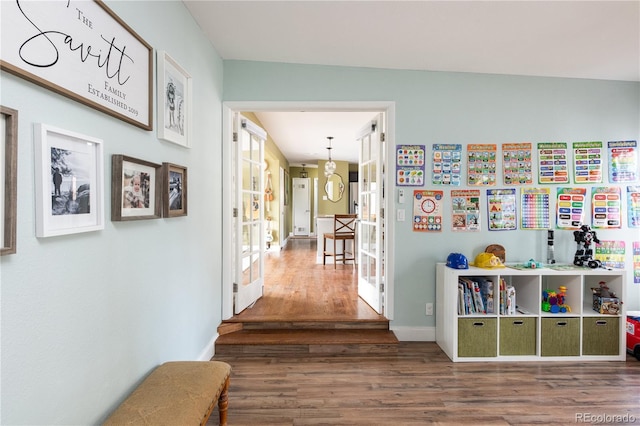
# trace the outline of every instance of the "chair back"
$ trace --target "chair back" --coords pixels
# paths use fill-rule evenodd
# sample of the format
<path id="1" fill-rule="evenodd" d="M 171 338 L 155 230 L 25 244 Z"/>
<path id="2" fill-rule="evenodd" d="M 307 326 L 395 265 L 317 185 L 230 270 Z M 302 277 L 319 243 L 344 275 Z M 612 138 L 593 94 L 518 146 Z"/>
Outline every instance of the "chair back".
<path id="1" fill-rule="evenodd" d="M 355 214 L 334 214 L 334 235 L 339 236 L 353 236 L 355 235 L 357 215 Z"/>

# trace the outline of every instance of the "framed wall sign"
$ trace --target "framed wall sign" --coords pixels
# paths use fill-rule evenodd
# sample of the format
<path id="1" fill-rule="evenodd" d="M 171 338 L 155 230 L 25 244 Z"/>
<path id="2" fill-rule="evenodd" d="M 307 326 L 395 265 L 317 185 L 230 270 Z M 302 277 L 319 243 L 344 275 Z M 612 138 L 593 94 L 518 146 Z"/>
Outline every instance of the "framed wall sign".
<path id="1" fill-rule="evenodd" d="M 16 253 L 16 229 L 17 207 L 17 131 L 18 111 L 4 106 L 0 106 L 0 218 L 0 255 L 11 254 Z"/>
<path id="2" fill-rule="evenodd" d="M 112 221 L 126 221 L 131 220 L 154 219 L 161 217 L 162 181 L 161 177 L 162 171 L 162 165 L 122 155 L 112 155 Z"/>
<path id="3" fill-rule="evenodd" d="M 190 147 L 191 116 L 192 78 L 183 68 L 164 51 L 159 51 L 157 55 L 157 81 L 158 89 L 157 100 L 158 122 L 158 137 L 185 147 Z"/>
<path id="4" fill-rule="evenodd" d="M 0 31 L 0 68 L 34 83 L 146 130 L 152 130 L 152 89 L 153 49 L 101 1 L 72 0 L 28 1 L 16 0 L 3 2 Z"/>
<path id="5" fill-rule="evenodd" d="M 35 129 L 36 141 L 35 145 L 36 229 L 36 237 L 47 237 L 100 230 L 104 228 L 104 196 L 103 151 L 102 140 L 42 124 L 36 124 Z"/>
<path id="6" fill-rule="evenodd" d="M 163 217 L 175 217 L 187 215 L 187 168 L 185 167 L 169 163 L 163 163 Z"/>

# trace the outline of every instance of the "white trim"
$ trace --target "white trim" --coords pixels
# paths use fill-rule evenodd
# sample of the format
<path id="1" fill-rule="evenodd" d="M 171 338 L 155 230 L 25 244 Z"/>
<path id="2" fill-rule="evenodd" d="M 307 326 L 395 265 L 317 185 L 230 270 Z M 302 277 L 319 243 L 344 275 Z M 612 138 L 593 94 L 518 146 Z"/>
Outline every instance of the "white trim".
<path id="1" fill-rule="evenodd" d="M 208 361 L 212 359 L 215 354 L 215 342 L 219 336 L 217 332 L 201 352 L 197 359 L 199 361 Z"/>
<path id="2" fill-rule="evenodd" d="M 426 341 L 430 342 L 432 341 L 436 342 L 436 327 L 406 327 L 402 326 L 396 327 L 391 326 L 390 329 L 396 336 L 399 341 Z"/>

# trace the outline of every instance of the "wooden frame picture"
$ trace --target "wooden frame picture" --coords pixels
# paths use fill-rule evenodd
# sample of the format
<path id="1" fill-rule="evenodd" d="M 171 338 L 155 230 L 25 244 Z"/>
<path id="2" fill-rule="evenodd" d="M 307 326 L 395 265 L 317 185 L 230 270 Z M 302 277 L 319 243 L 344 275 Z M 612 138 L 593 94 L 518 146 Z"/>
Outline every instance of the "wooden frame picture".
<path id="1" fill-rule="evenodd" d="M 0 180 L 0 255 L 12 254 L 16 252 L 16 232 L 17 210 L 17 143 L 18 121 L 18 111 L 4 106 L 0 106 Z"/>
<path id="2" fill-rule="evenodd" d="M 155 219 L 161 217 L 162 181 L 162 165 L 122 155 L 117 154 L 112 156 L 112 203 L 111 221 L 127 221 L 132 220 Z"/>
<path id="3" fill-rule="evenodd" d="M 169 163 L 163 163 L 163 217 L 170 217 L 187 216 L 187 168 L 185 167 Z"/>
<path id="4" fill-rule="evenodd" d="M 54 0 L 39 2 L 18 1 L 2 2 L 2 25 L 0 29 L 0 69 L 11 73 L 50 90 L 148 131 L 153 129 L 153 48 L 147 43 L 101 1 L 71 0 Z"/>
<path id="5" fill-rule="evenodd" d="M 191 131 L 191 123 L 192 77 L 179 64 L 164 51 L 157 51 L 157 100 L 158 122 L 157 133 L 159 138 L 172 142 L 185 147 L 190 147 Z"/>
<path id="6" fill-rule="evenodd" d="M 35 124 L 36 141 L 35 145 L 36 237 L 47 237 L 100 230 L 104 228 L 104 191 L 103 146 L 101 139 L 96 138 L 42 124 Z"/>

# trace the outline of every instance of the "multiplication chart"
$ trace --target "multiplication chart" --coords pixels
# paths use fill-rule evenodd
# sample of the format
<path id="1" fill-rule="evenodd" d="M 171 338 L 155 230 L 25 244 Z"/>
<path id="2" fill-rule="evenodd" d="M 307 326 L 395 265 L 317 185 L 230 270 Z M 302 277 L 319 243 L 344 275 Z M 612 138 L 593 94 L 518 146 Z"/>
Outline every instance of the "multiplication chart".
<path id="1" fill-rule="evenodd" d="M 632 182 L 638 181 L 638 164 L 637 141 L 608 141 L 610 165 L 609 163 L 609 183 Z"/>
<path id="2" fill-rule="evenodd" d="M 420 186 L 424 185 L 425 157 L 425 145 L 397 145 L 396 150 L 396 184 L 399 186 Z"/>
<path id="3" fill-rule="evenodd" d="M 550 188 L 523 188 L 521 192 L 521 229 L 550 229 Z"/>
<path id="4" fill-rule="evenodd" d="M 558 184 L 569 183 L 569 175 L 567 143 L 559 142 L 554 143 L 538 143 L 538 149 L 539 175 L 538 180 L 540 184 Z"/>
<path id="5" fill-rule="evenodd" d="M 619 187 L 593 187 L 591 203 L 592 207 L 592 228 L 621 228 L 621 211 L 622 207 L 621 200 L 621 191 Z"/>
<path id="6" fill-rule="evenodd" d="M 445 185 L 460 186 L 461 180 L 462 144 L 433 144 L 432 167 L 432 183 L 435 185 Z"/>
<path id="7" fill-rule="evenodd" d="M 413 210 L 413 231 L 418 232 L 438 232 L 442 231 L 442 211 L 443 191 L 425 190 L 414 190 L 413 199 L 414 203 Z"/>
<path id="8" fill-rule="evenodd" d="M 603 178 L 602 174 L 603 166 L 603 146 L 602 142 L 573 142 L 574 162 L 574 180 L 576 184 L 583 183 L 601 183 Z"/>
<path id="9" fill-rule="evenodd" d="M 470 144 L 467 146 L 468 164 L 468 186 L 494 186 L 496 183 L 496 160 L 497 144 Z"/>
<path id="10" fill-rule="evenodd" d="M 556 221 L 558 229 L 578 229 L 582 225 L 584 221 L 586 194 L 586 188 L 558 188 L 557 193 L 557 198 L 556 207 L 557 213 Z"/>
<path id="11" fill-rule="evenodd" d="M 532 175 L 532 143 L 507 143 L 502 145 L 504 185 L 517 185 L 532 184 L 533 180 Z"/>

